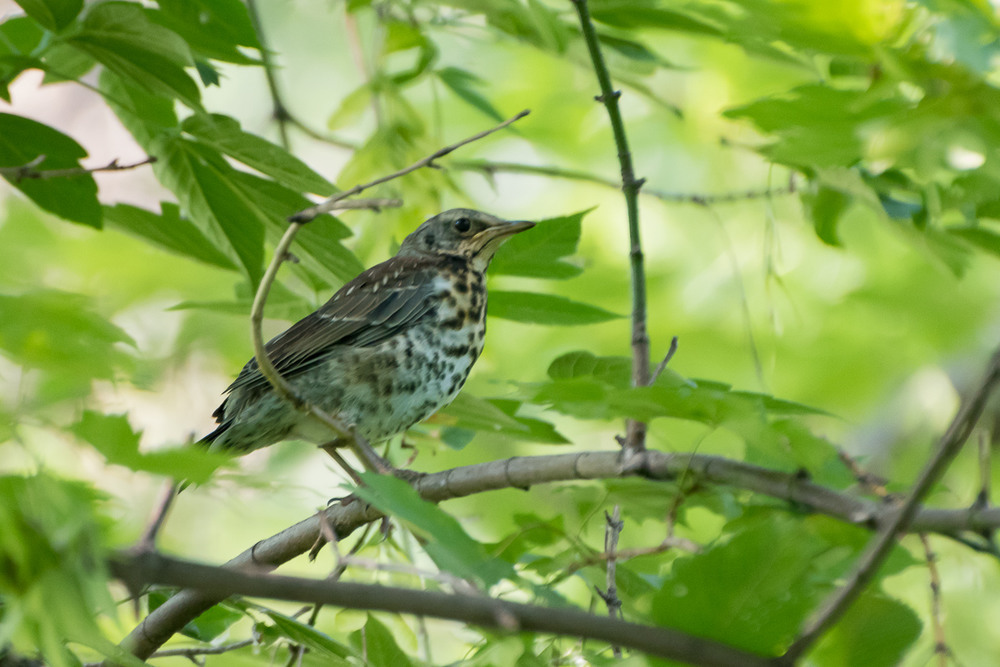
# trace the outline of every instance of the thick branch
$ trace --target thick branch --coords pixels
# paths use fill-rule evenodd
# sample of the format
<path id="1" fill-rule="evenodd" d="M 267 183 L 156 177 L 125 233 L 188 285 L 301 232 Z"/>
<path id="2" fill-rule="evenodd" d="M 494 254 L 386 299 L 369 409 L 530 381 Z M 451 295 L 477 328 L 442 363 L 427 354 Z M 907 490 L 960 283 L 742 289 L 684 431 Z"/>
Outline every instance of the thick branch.
<path id="1" fill-rule="evenodd" d="M 893 517 L 896 510 L 892 505 L 854 497 L 804 480 L 794 473 L 784 473 L 720 457 L 647 451 L 631 460 L 629 470 L 622 469 L 620 452 L 588 452 L 550 456 L 521 457 L 462 467 L 423 476 L 413 484 L 424 499 L 437 502 L 491 490 L 510 488 L 524 489 L 537 484 L 574 480 L 618 478 L 639 472 L 651 480 L 670 481 L 682 478 L 705 484 L 722 484 L 770 496 L 793 504 L 797 510 L 815 512 L 870 529 L 877 529 Z M 320 520 L 326 521 L 338 537 L 343 538 L 362 525 L 381 518 L 381 514 L 363 503 L 354 502 L 346 505 L 334 505 L 318 515 L 312 515 L 278 534 L 261 541 L 226 564 L 231 569 L 267 572 L 310 549 L 321 535 Z M 123 647 L 141 659 L 148 657 L 189 621 L 223 599 L 200 591 L 186 590 L 173 597 L 145 618 L 122 643 Z M 1000 508 L 974 508 L 958 510 L 920 510 L 909 524 L 909 530 L 954 535 L 964 531 L 978 532 L 1000 528 Z"/>
<path id="2" fill-rule="evenodd" d="M 940 478 L 969 437 L 979 418 L 991 393 L 1000 380 L 1000 348 L 993 355 L 984 378 L 970 398 L 966 400 L 941 440 L 934 454 L 917 479 L 909 496 L 903 505 L 870 541 L 845 585 L 829 596 L 812 617 L 799 637 L 786 653 L 787 664 L 792 664 L 800 657 L 828 630 L 839 620 L 874 577 L 895 544 L 898 534 L 905 529 L 915 530 L 913 520 L 918 514 L 920 502 Z"/>
<path id="3" fill-rule="evenodd" d="M 376 585 L 323 581 L 295 577 L 248 574 L 147 553 L 137 556 L 122 556 L 110 564 L 115 575 L 132 583 L 172 585 L 198 589 L 205 594 L 220 598 L 236 594 L 318 604 L 331 604 L 339 607 L 414 614 L 452 620 L 508 631 L 542 632 L 614 642 L 660 657 L 713 667 L 766 667 L 771 664 L 769 659 L 709 640 L 702 639 L 671 629 L 645 626 L 565 608 L 560 609 L 507 602 L 480 596 L 469 596 Z"/>
<path id="4" fill-rule="evenodd" d="M 625 199 L 628 219 L 632 284 L 632 325 L 631 342 L 633 362 L 632 369 L 632 385 L 638 387 L 647 386 L 650 380 L 650 357 L 647 327 L 645 274 L 639 227 L 638 196 L 643 180 L 635 177 L 624 124 L 619 107 L 619 91 L 614 90 L 609 71 L 604 60 L 597 35 L 590 16 L 587 0 L 571 0 L 577 12 L 582 31 L 602 94 L 598 98 L 606 107 L 613 133 L 621 169 L 622 182 L 621 186 Z M 646 424 L 636 420 L 628 420 L 627 425 L 626 449 L 632 452 L 642 451 L 645 447 Z"/>

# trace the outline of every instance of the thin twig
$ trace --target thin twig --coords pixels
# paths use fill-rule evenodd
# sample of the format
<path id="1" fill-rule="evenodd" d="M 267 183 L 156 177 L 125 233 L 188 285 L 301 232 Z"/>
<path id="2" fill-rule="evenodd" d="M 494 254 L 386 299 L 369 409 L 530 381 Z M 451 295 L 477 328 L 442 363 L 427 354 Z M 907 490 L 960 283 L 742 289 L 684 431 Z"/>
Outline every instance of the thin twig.
<path id="1" fill-rule="evenodd" d="M 617 557 L 619 537 L 624 525 L 621 516 L 620 506 L 616 504 L 611 515 L 605 511 L 606 522 L 604 552 L 607 556 L 606 561 L 606 588 L 603 592 L 598 586 L 593 587 L 606 605 L 609 617 L 616 619 L 621 617 L 622 602 L 617 593 Z M 622 651 L 620 645 L 612 644 L 612 651 L 615 658 L 622 658 Z"/>
<path id="2" fill-rule="evenodd" d="M 588 182 L 616 189 L 622 188 L 620 182 L 583 171 L 557 167 L 500 161 L 474 160 L 455 160 L 448 163 L 450 167 L 492 175 L 500 172 L 531 174 Z M 640 191 L 641 195 L 650 196 L 668 203 L 689 204 L 706 207 L 795 194 L 798 190 L 793 176 L 786 187 L 754 189 L 708 194 L 670 192 L 650 187 L 648 183 L 643 185 Z"/>
<path id="3" fill-rule="evenodd" d="M 667 353 L 654 371 L 650 379 L 649 384 L 653 384 L 660 376 L 664 371 L 678 349 L 678 336 L 673 336 Z"/>
<path id="4" fill-rule="evenodd" d="M 619 106 L 620 91 L 614 90 L 609 72 L 602 53 L 598 37 L 590 16 L 587 0 L 571 0 L 577 12 L 583 36 L 586 43 L 601 92 L 597 99 L 606 107 L 614 138 L 622 177 L 621 188 L 625 198 L 629 231 L 632 286 L 632 387 L 644 387 L 650 383 L 650 371 L 649 340 L 647 330 L 645 273 L 639 226 L 638 194 L 645 180 L 635 177 L 630 150 Z M 627 420 L 625 454 L 633 454 L 645 450 L 646 423 L 638 420 Z"/>
<path id="5" fill-rule="evenodd" d="M 652 546 L 618 550 L 614 552 L 602 552 L 589 555 L 571 564 L 565 568 L 567 573 L 571 574 L 585 567 L 612 560 L 622 562 L 642 557 L 661 554 L 674 549 L 692 553 L 698 553 L 702 550 L 698 544 L 688 539 L 668 536 L 659 544 Z"/>
<path id="6" fill-rule="evenodd" d="M 506 127 L 529 114 L 531 110 L 525 110 L 489 129 L 485 130 L 451 145 L 445 147 L 398 171 L 365 184 L 357 185 L 350 189 L 339 193 L 316 205 L 303 210 L 291 216 L 288 220 L 293 223 L 305 223 L 324 213 L 334 209 L 337 202 L 341 200 L 358 194 L 367 189 L 403 176 L 424 167 L 434 166 L 433 162 L 459 148 L 488 136 Z"/>
<path id="7" fill-rule="evenodd" d="M 308 127 L 290 111 L 283 98 L 277 78 L 277 68 L 274 63 L 272 51 L 268 47 L 256 0 L 247 0 L 247 9 L 260 46 L 261 59 L 272 103 L 272 116 L 277 122 L 282 146 L 287 150 L 291 147 L 287 126 L 292 125 L 308 136 L 316 140 L 342 148 L 355 149 L 359 147 L 351 142 L 327 135 L 322 134 Z"/>
<path id="8" fill-rule="evenodd" d="M 129 170 L 155 163 L 158 159 L 153 156 L 148 156 L 139 162 L 123 165 L 119 163 L 117 158 L 105 165 L 91 168 L 80 167 L 44 170 L 35 169 L 45 160 L 46 155 L 40 155 L 31 161 L 23 165 L 14 167 L 0 167 L 0 176 L 7 178 L 17 183 L 27 180 L 47 180 L 57 178 L 64 178 L 101 172 Z"/>
<path id="9" fill-rule="evenodd" d="M 255 644 L 253 639 L 244 640 L 212 647 L 197 647 L 178 649 L 166 649 L 158 651 L 151 656 L 152 658 L 173 657 L 182 657 L 193 658 L 198 656 L 213 655 L 218 655 L 237 650 Z"/>
<path id="10" fill-rule="evenodd" d="M 992 473 L 991 462 L 991 445 L 989 435 L 985 430 L 979 433 L 978 444 L 978 456 L 980 475 L 980 489 L 975 500 L 975 504 L 980 507 L 984 507 L 988 506 L 991 500 Z"/>
<path id="11" fill-rule="evenodd" d="M 160 498 L 151 515 L 150 520 L 145 531 L 136 546 L 137 549 L 146 550 L 154 550 L 156 539 L 164 523 L 169 510 L 178 492 L 179 483 L 175 481 L 166 482 Z"/>
<path id="12" fill-rule="evenodd" d="M 259 43 L 262 63 L 272 101 L 272 117 L 277 121 L 281 144 L 286 150 L 290 150 L 290 144 L 287 127 L 289 116 L 282 99 L 277 81 L 273 59 L 273 55 L 267 44 L 256 0 L 247 0 L 247 10 Z"/>
<path id="13" fill-rule="evenodd" d="M 905 503 L 870 541 L 844 586 L 832 593 L 821 605 L 783 657 L 784 664 L 793 664 L 831 627 L 838 621 L 873 578 L 895 544 L 897 535 L 908 526 L 918 510 L 920 501 L 940 478 L 969 437 L 979 418 L 993 389 L 1000 381 L 1000 348 L 991 357 L 984 379 L 969 399 L 965 401 L 943 437 L 930 461 L 925 465 Z"/>
<path id="14" fill-rule="evenodd" d="M 938 659 L 939 667 L 947 667 L 949 657 L 951 653 L 947 644 L 941 609 L 941 580 L 937 565 L 937 557 L 931 546 L 927 533 L 919 533 L 919 537 L 924 550 L 928 568 L 931 597 L 931 617 L 934 640 L 934 652 Z"/>

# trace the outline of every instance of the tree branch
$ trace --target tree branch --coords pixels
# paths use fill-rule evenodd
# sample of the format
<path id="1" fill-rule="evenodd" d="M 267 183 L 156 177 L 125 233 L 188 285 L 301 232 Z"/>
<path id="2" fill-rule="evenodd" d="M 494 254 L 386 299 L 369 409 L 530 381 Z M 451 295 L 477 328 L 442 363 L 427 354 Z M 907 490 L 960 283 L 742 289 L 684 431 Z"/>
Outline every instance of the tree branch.
<path id="1" fill-rule="evenodd" d="M 545 607 L 507 602 L 480 596 L 471 596 L 376 585 L 325 581 L 295 577 L 249 574 L 148 553 L 136 556 L 123 555 L 111 561 L 111 570 L 116 576 L 131 582 L 155 583 L 198 589 L 204 594 L 220 598 L 238 594 L 318 604 L 329 604 L 352 609 L 366 609 L 442 618 L 508 631 L 542 632 L 615 642 L 660 657 L 713 667 L 769 667 L 770 659 L 713 641 L 694 637 L 672 629 L 646 626 L 589 614 L 575 609 Z"/>
<path id="2" fill-rule="evenodd" d="M 808 622 L 800 635 L 785 654 L 786 664 L 793 664 L 828 630 L 839 620 L 873 578 L 895 544 L 898 533 L 907 528 L 919 532 L 911 523 L 917 514 L 920 501 L 940 478 L 969 437 L 984 408 L 991 392 L 1000 381 L 1000 348 L 991 358 L 984 378 L 973 394 L 964 403 L 941 440 L 934 454 L 917 479 L 907 500 L 879 530 L 869 543 L 844 586 L 832 593 L 821 605 Z"/>
<path id="3" fill-rule="evenodd" d="M 621 189 L 621 183 L 588 172 L 558 167 L 510 162 L 472 159 L 474 160 L 456 160 L 449 162 L 449 166 L 462 170 L 477 171 L 490 175 L 500 172 L 530 174 L 588 182 L 616 189 Z M 670 192 L 653 188 L 644 182 L 639 194 L 652 197 L 668 203 L 690 204 L 706 207 L 715 205 L 736 203 L 750 200 L 789 195 L 798 192 L 795 178 L 790 178 L 788 187 L 766 188 L 707 194 Z"/>
<path id="4" fill-rule="evenodd" d="M 897 514 L 896 506 L 855 497 L 810 482 L 793 473 L 785 473 L 719 457 L 692 454 L 666 453 L 647 450 L 630 462 L 628 470 L 621 465 L 621 452 L 594 452 L 514 458 L 452 469 L 427 475 L 415 481 L 414 486 L 427 501 L 438 502 L 482 492 L 510 488 L 526 489 L 533 485 L 564 481 L 618 478 L 640 472 L 649 479 L 659 481 L 692 480 L 700 484 L 722 484 L 762 494 L 790 503 L 797 511 L 814 512 L 869 529 L 881 528 Z M 335 505 L 259 542 L 225 564 L 227 568 L 260 573 L 271 571 L 281 564 L 309 550 L 321 535 L 321 522 L 326 522 L 341 540 L 363 525 L 381 518 L 382 514 L 360 501 L 342 505 Z M 198 590 L 183 590 L 151 613 L 122 641 L 123 648 L 144 660 L 193 618 L 223 599 Z M 978 533 L 1000 527 L 1000 508 L 971 508 L 954 510 L 920 509 L 907 527 L 914 531 L 937 532 L 951 537 L 965 531 Z"/>
<path id="5" fill-rule="evenodd" d="M 606 107 L 615 141 L 622 178 L 621 187 L 625 199 L 628 219 L 632 284 L 632 387 L 643 387 L 650 383 L 650 357 L 647 327 L 645 274 L 639 227 L 638 194 L 644 180 L 635 177 L 625 129 L 618 103 L 620 92 L 614 89 L 590 15 L 587 0 L 571 0 L 577 12 L 582 31 L 602 94 L 597 99 Z M 645 449 L 646 424 L 638 420 L 627 420 L 626 451 L 636 453 Z"/>
<path id="6" fill-rule="evenodd" d="M 349 190 L 339 193 L 316 205 L 290 216 L 289 221 L 295 223 L 307 223 L 319 215 L 334 209 L 337 202 L 341 200 L 358 194 L 367 189 L 403 176 L 424 167 L 433 166 L 434 161 L 470 143 L 474 142 L 506 127 L 529 114 L 531 110 L 524 110 L 494 127 L 445 147 L 411 165 L 389 175 L 381 177 L 363 185 L 357 185 Z"/>
<path id="7" fill-rule="evenodd" d="M 24 165 L 13 167 L 0 167 L 0 176 L 18 183 L 24 180 L 47 180 L 57 178 L 63 178 L 108 171 L 118 171 L 131 170 L 143 166 L 155 163 L 158 159 L 153 156 L 148 156 L 141 161 L 135 163 L 120 165 L 117 158 L 103 166 L 91 168 L 80 167 L 44 170 L 35 169 L 45 160 L 46 155 L 40 155 Z"/>

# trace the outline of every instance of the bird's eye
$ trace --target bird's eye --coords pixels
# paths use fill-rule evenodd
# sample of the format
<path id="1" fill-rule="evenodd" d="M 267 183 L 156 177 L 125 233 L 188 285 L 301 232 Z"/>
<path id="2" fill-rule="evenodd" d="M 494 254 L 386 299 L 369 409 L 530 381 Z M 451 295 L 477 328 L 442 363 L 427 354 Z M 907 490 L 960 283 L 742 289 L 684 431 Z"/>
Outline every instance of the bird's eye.
<path id="1" fill-rule="evenodd" d="M 471 227 L 471 221 L 467 218 L 463 217 L 458 219 L 454 222 L 454 226 L 456 230 L 460 233 L 465 233 L 469 231 Z"/>

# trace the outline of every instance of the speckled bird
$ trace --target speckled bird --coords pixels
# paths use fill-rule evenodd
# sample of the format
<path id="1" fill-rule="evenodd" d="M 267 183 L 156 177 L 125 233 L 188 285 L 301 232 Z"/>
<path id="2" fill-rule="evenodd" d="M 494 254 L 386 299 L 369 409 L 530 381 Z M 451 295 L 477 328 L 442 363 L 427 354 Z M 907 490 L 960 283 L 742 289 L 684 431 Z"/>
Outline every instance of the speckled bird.
<path id="1" fill-rule="evenodd" d="M 403 241 L 396 256 L 367 270 L 343 286 L 324 305 L 267 343 L 268 356 L 301 398 L 353 427 L 368 441 L 376 444 L 404 431 L 454 400 L 484 346 L 487 299 L 485 272 L 498 247 L 511 236 L 535 226 L 531 221 L 507 221 L 471 209 L 453 209 L 428 219 Z M 219 426 L 202 440 L 213 448 L 243 453 L 294 437 L 325 445 L 333 436 L 276 395 L 252 358 L 226 391 L 228 395 L 214 414 Z"/>

